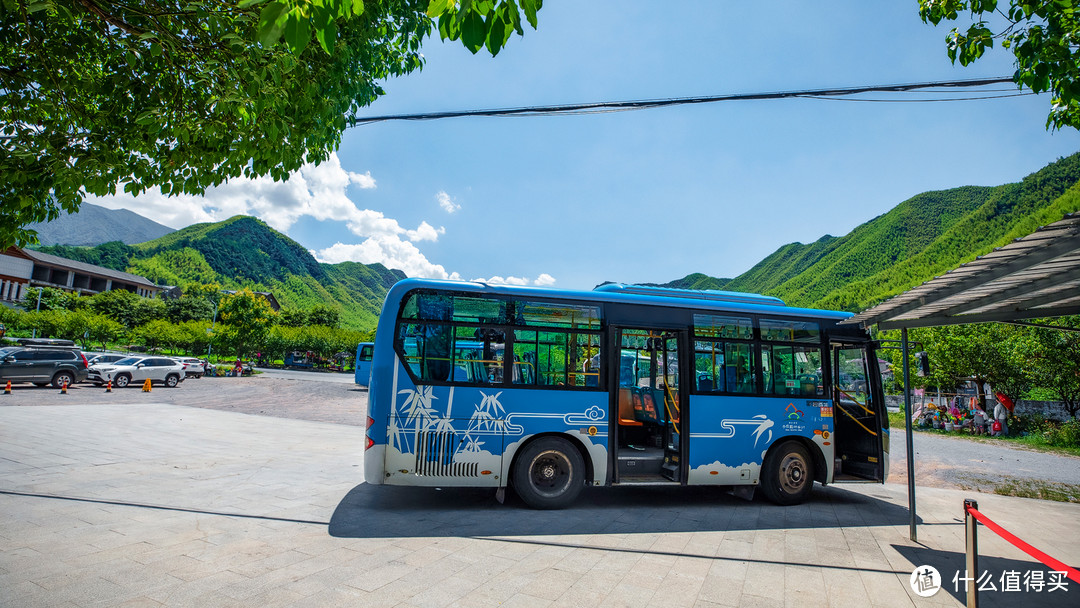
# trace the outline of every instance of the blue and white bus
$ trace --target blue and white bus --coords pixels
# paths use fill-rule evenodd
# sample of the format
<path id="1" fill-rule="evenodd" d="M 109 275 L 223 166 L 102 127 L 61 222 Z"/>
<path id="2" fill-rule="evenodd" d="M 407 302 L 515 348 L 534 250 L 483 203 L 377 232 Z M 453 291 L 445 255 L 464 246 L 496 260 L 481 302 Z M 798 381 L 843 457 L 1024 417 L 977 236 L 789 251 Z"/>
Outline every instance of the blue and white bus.
<path id="1" fill-rule="evenodd" d="M 371 374 L 374 344 L 370 342 L 359 343 L 356 351 L 354 379 L 357 385 L 365 387 L 369 386 Z"/>
<path id="2" fill-rule="evenodd" d="M 365 480 L 372 484 L 431 486 L 487 486 L 501 494 L 508 485 L 532 508 L 560 508 L 571 504 L 585 485 L 730 485 L 737 495 L 750 499 L 757 487 L 776 504 L 797 504 L 807 499 L 815 481 L 826 484 L 845 480 L 883 482 L 888 472 L 888 423 L 874 343 L 858 326 L 840 324 L 850 313 L 791 308 L 776 298 L 750 294 L 607 285 L 590 292 L 412 279 L 398 282 L 387 295 L 375 338 L 365 458 Z"/>

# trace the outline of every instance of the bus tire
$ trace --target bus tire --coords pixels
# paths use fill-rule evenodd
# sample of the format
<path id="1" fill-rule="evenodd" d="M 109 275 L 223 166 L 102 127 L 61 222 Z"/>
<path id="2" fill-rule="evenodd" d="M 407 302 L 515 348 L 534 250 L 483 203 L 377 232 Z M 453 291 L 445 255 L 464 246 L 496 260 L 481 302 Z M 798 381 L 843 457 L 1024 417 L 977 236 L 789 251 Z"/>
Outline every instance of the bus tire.
<path id="1" fill-rule="evenodd" d="M 761 474 L 760 487 L 766 497 L 772 502 L 779 505 L 793 505 L 802 503 L 810 496 L 814 482 L 813 460 L 807 448 L 799 441 L 788 440 L 771 449 L 764 460 Z"/>
<path id="2" fill-rule="evenodd" d="M 583 488 L 585 468 L 583 459 L 577 448 L 568 440 L 553 436 L 546 436 L 529 443 L 517 457 L 512 473 L 513 487 L 521 499 L 532 508 L 541 509 L 560 509 L 569 506 L 577 497 Z"/>

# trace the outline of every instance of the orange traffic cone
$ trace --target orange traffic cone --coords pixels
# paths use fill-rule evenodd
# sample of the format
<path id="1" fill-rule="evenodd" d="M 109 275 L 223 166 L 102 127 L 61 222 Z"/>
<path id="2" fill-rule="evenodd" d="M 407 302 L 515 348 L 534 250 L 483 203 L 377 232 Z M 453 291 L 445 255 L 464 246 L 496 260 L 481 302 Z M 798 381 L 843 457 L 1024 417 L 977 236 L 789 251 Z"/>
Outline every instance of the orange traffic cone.
<path id="1" fill-rule="evenodd" d="M 68 385 L 66 379 L 62 384 L 60 394 L 67 394 L 67 387 Z"/>
<path id="2" fill-rule="evenodd" d="M 110 379 L 107 383 L 106 391 L 104 392 L 110 393 L 112 392 L 111 385 L 111 381 Z"/>
<path id="3" fill-rule="evenodd" d="M 11 394 L 11 382 L 9 379 L 6 384 L 4 392 L 4 394 Z"/>
<path id="4" fill-rule="evenodd" d="M 146 379 L 142 388 L 143 392 L 151 392 L 152 390 L 152 384 L 150 378 Z"/>

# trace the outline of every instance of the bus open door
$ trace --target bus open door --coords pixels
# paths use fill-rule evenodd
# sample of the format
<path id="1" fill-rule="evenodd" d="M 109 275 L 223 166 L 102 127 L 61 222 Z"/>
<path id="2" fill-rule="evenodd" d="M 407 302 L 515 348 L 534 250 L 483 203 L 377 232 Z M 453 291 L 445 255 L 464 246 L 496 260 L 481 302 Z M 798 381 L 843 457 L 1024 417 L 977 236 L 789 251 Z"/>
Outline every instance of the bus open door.
<path id="1" fill-rule="evenodd" d="M 840 343 L 833 342 L 831 346 L 832 390 L 835 446 L 834 481 L 862 481 L 883 482 L 887 474 L 888 452 L 888 421 L 880 378 L 877 356 L 870 342 Z"/>

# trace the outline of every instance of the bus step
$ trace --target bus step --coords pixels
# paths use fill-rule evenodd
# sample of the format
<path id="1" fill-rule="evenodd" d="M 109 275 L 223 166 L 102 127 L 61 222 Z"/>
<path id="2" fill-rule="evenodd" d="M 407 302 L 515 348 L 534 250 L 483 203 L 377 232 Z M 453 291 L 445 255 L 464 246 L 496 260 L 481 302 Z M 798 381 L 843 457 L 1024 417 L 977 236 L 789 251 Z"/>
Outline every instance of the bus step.
<path id="1" fill-rule="evenodd" d="M 662 449 L 654 448 L 646 448 L 642 450 L 620 450 L 618 458 L 618 469 L 620 477 L 644 475 L 659 475 L 664 461 L 664 454 Z"/>
<path id="2" fill-rule="evenodd" d="M 662 465 L 661 474 L 668 479 L 676 482 L 680 481 L 680 471 L 678 465 L 675 463 L 666 463 Z"/>

